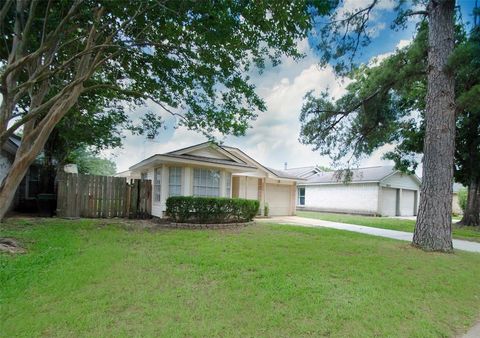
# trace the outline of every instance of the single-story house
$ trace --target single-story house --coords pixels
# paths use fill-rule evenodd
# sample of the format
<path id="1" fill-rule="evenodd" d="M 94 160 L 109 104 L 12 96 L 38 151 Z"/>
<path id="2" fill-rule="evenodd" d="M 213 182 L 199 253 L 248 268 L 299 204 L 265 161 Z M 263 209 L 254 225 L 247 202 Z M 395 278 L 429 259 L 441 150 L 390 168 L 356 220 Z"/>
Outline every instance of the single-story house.
<path id="1" fill-rule="evenodd" d="M 350 179 L 345 179 L 346 171 L 321 171 L 315 167 L 294 168 L 285 170 L 288 173 L 306 178 L 306 181 L 298 182 L 297 205 L 297 210 L 306 210 L 388 216 L 412 216 L 417 215 L 420 185 L 421 181 L 416 175 L 405 174 L 397 170 L 392 166 L 377 166 L 375 167 L 352 169 Z"/>
<path id="2" fill-rule="evenodd" d="M 156 154 L 130 167 L 128 173 L 124 172 L 117 174 L 123 177 L 138 177 L 152 180 L 153 190 L 152 215 L 158 217 L 165 217 L 167 197 L 176 195 L 191 196 L 236 197 L 250 199 L 257 199 L 260 203 L 260 214 L 264 215 L 267 208 L 270 216 L 289 215 L 294 215 L 296 207 L 296 189 L 297 181 L 303 180 L 296 176 L 285 172 L 265 167 L 237 148 L 217 145 L 209 142 L 200 144 L 162 154 Z"/>

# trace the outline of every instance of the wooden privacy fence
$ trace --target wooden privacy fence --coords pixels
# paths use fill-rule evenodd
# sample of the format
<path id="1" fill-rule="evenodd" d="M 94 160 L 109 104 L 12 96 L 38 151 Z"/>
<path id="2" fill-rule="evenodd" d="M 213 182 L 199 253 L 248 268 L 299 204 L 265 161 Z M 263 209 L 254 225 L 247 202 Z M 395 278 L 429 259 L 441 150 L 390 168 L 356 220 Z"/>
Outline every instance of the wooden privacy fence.
<path id="1" fill-rule="evenodd" d="M 130 180 L 118 177 L 60 173 L 58 177 L 57 202 L 57 216 L 62 217 L 110 218 L 114 217 L 137 218 L 149 218 L 151 214 L 152 194 L 152 186 L 150 180 L 142 180 L 138 179 Z"/>

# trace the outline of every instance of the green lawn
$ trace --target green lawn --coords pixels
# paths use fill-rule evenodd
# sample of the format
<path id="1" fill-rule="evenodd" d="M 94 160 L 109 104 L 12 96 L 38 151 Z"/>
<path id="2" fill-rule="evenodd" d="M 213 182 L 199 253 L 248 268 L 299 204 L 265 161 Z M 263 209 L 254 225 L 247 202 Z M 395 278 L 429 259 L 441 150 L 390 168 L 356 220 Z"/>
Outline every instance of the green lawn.
<path id="1" fill-rule="evenodd" d="M 0 235 L 19 238 L 26 244 L 29 253 L 15 256 L 0 253 L 0 336 L 120 337 L 126 336 L 202 337 L 219 336 L 226 337 L 359 336 L 446 337 L 464 332 L 480 316 L 480 255 L 463 252 L 452 254 L 424 253 L 403 242 L 342 231 L 269 224 L 261 224 L 235 230 L 167 230 L 143 229 L 110 224 L 106 221 L 32 220 L 10 220 L 0 226 Z"/>
<path id="2" fill-rule="evenodd" d="M 295 215 L 302 217 L 310 218 L 343 223 L 360 225 L 378 228 L 412 232 L 414 231 L 415 221 L 411 220 L 399 219 L 387 217 L 379 217 L 343 214 L 327 213 L 308 211 L 297 211 Z M 480 242 L 480 229 L 477 227 L 461 227 L 453 224 L 453 236 L 454 238 Z"/>

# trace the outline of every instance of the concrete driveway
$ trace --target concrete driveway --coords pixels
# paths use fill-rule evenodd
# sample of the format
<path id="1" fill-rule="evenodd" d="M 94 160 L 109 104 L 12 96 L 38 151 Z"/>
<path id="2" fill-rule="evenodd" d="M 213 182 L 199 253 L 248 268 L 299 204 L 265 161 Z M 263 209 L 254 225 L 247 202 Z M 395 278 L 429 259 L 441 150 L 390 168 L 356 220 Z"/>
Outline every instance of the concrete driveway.
<path id="1" fill-rule="evenodd" d="M 370 227 L 365 226 L 342 223 L 326 221 L 295 216 L 283 216 L 281 217 L 275 217 L 262 219 L 258 219 L 255 221 L 262 222 L 295 225 L 309 227 L 319 227 L 350 231 L 360 233 L 411 242 L 413 238 L 413 233 Z M 480 243 L 454 239 L 453 242 L 454 249 L 480 253 Z"/>

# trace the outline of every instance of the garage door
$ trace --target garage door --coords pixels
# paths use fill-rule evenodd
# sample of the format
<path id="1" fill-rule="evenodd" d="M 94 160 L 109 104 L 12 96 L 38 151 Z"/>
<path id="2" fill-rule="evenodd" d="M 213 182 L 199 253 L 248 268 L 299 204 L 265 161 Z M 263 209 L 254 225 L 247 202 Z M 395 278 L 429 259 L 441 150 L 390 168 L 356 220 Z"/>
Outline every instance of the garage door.
<path id="1" fill-rule="evenodd" d="M 415 191 L 411 190 L 404 190 L 406 189 L 402 190 L 402 196 L 400 210 L 402 216 L 412 216 L 416 213 L 414 212 L 415 196 Z"/>
<path id="2" fill-rule="evenodd" d="M 266 189 L 265 200 L 269 207 L 269 212 L 270 216 L 282 216 L 291 214 L 291 186 L 287 185 L 275 184 L 266 184 Z"/>
<path id="3" fill-rule="evenodd" d="M 396 203 L 397 189 L 387 188 L 382 188 L 382 192 L 381 196 L 382 200 L 381 202 L 382 208 L 382 216 L 396 216 Z"/>

